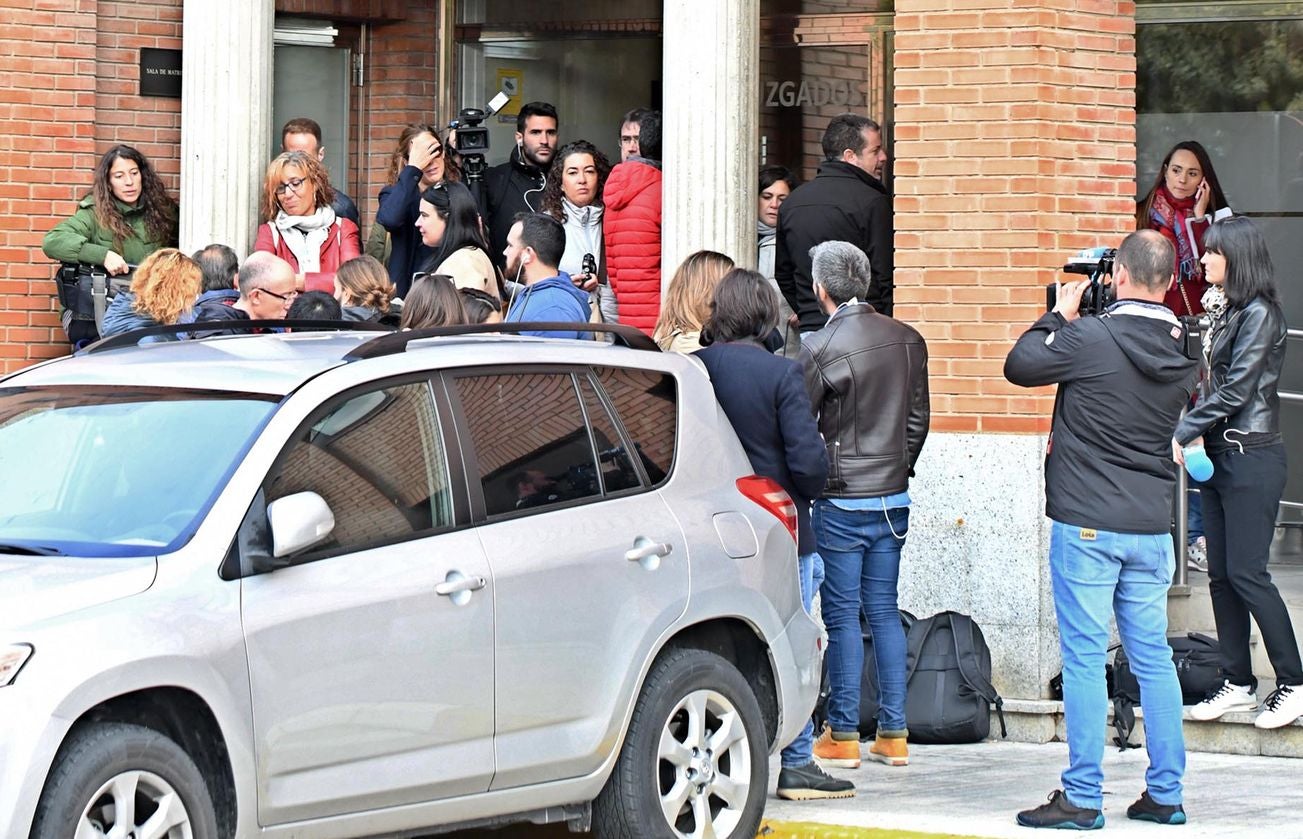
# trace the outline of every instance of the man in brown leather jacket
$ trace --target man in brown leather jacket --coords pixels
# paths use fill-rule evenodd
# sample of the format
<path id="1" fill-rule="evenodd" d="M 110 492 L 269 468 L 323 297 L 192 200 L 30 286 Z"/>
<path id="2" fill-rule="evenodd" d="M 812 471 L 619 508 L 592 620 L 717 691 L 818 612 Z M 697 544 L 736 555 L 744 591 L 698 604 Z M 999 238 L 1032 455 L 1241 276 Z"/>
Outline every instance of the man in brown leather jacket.
<path id="1" fill-rule="evenodd" d="M 872 629 L 880 695 L 876 737 L 867 757 L 896 767 L 908 763 L 905 711 L 906 643 L 896 601 L 900 554 L 908 528 L 909 510 L 908 481 L 927 435 L 930 416 L 926 343 L 917 330 L 877 312 L 864 301 L 872 274 L 868 257 L 854 244 L 834 241 L 811 248 L 814 290 L 828 319 L 826 326 L 804 338 L 801 351 L 809 393 L 829 455 L 829 476 L 823 496 L 815 501 L 813 524 L 826 575 L 821 589 L 822 613 L 829 635 L 827 654 L 830 690 L 827 706 L 828 726 L 814 746 L 815 757 L 828 766 L 859 767 L 859 713 L 863 648 L 859 618 L 862 607 Z"/>

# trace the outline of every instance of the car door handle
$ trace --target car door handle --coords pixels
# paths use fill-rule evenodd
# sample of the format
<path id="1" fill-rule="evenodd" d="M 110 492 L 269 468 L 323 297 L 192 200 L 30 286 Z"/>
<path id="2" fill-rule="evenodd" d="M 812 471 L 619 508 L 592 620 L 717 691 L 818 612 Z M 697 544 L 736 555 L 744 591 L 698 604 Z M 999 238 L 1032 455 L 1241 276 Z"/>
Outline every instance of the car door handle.
<path id="1" fill-rule="evenodd" d="M 435 593 L 441 596 L 451 596 L 463 592 L 468 592 L 482 589 L 487 585 L 484 577 L 476 576 L 466 577 L 458 575 L 458 579 L 451 579 L 435 586 Z"/>
<path id="2" fill-rule="evenodd" d="M 672 545 L 665 543 L 658 543 L 644 537 L 639 537 L 635 542 L 635 547 L 625 553 L 626 560 L 633 562 L 639 562 L 654 557 L 664 557 L 672 553 Z"/>

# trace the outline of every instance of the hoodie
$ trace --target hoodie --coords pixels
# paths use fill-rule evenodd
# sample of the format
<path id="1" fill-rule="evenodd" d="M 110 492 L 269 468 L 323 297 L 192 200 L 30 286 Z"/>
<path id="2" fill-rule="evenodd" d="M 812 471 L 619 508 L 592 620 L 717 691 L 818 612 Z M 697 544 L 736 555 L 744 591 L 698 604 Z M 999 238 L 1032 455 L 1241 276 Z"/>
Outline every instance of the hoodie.
<path id="1" fill-rule="evenodd" d="M 1125 299 L 1111 306 L 1103 316 L 1080 318 L 1070 323 L 1053 311 L 1041 317 L 1017 342 L 1005 361 L 1004 374 L 1010 382 L 1027 388 L 1059 383 L 1046 459 L 1046 515 L 1056 521 L 1074 526 L 1126 533 L 1157 534 L 1169 532 L 1176 471 L 1170 447 L 1175 427 L 1196 383 L 1197 362 L 1185 354 L 1185 331 L 1173 314 L 1160 304 Z"/>
<path id="2" fill-rule="evenodd" d="M 590 314 L 588 294 L 573 285 L 568 275 L 563 272 L 557 276 L 527 285 L 513 298 L 504 322 L 562 322 L 587 324 Z M 587 331 L 527 331 L 520 334 L 538 337 L 582 339 L 590 336 Z"/>
<path id="3" fill-rule="evenodd" d="M 592 254 L 600 274 L 602 255 L 602 220 L 604 209 L 600 204 L 589 204 L 581 209 L 562 196 L 562 204 L 564 216 L 563 224 L 565 231 L 565 249 L 559 265 L 559 270 L 572 276 L 583 273 L 583 257 L 587 254 Z"/>
<path id="4" fill-rule="evenodd" d="M 620 323 L 634 326 L 650 336 L 654 331 L 659 315 L 661 298 L 662 172 L 656 161 L 635 157 L 613 167 L 603 189 L 605 254 L 607 275 L 618 302 Z"/>

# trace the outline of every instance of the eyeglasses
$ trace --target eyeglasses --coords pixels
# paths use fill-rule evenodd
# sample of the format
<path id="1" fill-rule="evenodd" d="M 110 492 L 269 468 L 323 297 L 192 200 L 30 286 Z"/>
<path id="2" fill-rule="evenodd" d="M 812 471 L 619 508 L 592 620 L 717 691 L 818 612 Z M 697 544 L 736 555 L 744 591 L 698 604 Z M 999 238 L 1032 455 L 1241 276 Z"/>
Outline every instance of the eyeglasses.
<path id="1" fill-rule="evenodd" d="M 274 193 L 278 196 L 283 196 L 292 190 L 297 194 L 305 182 L 304 178 L 292 178 L 286 182 L 277 185 Z"/>
<path id="2" fill-rule="evenodd" d="M 299 294 L 298 290 L 292 291 L 286 294 L 282 294 L 275 292 L 263 287 L 260 287 L 255 289 L 280 300 L 288 302 L 296 299 Z"/>

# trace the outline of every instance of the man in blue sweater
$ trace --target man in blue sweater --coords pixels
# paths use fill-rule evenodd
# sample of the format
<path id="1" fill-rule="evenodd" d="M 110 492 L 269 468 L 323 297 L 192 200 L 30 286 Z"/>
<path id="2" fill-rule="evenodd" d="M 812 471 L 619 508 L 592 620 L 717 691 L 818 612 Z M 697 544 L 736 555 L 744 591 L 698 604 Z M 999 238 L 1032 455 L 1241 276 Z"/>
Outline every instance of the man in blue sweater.
<path id="1" fill-rule="evenodd" d="M 540 213 L 525 213 L 518 216 L 509 231 L 504 252 L 508 277 L 524 283 L 524 288 L 513 296 L 504 322 L 542 322 L 587 324 L 590 314 L 588 294 L 574 285 L 569 276 L 557 268 L 565 249 L 565 233 L 563 225 L 551 217 Z M 589 336 L 589 332 L 577 330 L 540 330 L 520 333 L 540 337 L 581 339 Z"/>

